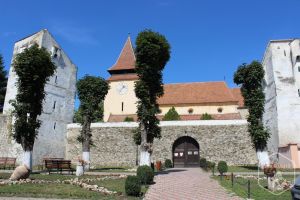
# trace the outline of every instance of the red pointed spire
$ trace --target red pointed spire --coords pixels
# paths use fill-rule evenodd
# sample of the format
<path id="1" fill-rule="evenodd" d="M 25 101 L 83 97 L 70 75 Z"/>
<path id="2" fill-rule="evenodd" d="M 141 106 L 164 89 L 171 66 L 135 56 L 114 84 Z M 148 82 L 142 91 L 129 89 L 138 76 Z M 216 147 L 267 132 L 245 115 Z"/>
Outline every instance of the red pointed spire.
<path id="1" fill-rule="evenodd" d="M 111 72 L 111 71 L 126 70 L 135 69 L 135 60 L 136 60 L 130 37 L 129 35 L 124 46 L 116 62 L 108 71 Z"/>

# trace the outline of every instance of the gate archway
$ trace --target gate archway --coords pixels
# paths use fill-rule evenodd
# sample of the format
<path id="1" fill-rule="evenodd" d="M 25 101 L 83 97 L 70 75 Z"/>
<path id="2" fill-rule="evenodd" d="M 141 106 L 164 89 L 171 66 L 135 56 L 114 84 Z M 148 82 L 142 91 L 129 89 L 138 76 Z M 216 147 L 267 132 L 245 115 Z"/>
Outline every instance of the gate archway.
<path id="1" fill-rule="evenodd" d="M 199 145 L 197 141 L 191 137 L 187 136 L 185 136 L 178 138 L 174 143 L 172 148 L 174 168 L 175 167 L 199 167 L 199 162 L 200 158 L 199 153 Z"/>

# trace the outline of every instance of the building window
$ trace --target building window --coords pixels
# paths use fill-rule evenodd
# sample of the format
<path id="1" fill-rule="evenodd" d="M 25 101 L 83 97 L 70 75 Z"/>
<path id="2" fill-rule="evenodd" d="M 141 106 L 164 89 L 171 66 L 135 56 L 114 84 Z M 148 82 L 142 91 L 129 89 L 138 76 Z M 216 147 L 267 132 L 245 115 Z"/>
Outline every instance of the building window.
<path id="1" fill-rule="evenodd" d="M 124 107 L 124 102 L 122 102 L 121 106 L 121 110 L 123 113 Z"/>
<path id="2" fill-rule="evenodd" d="M 284 49 L 284 56 L 286 56 L 286 51 Z"/>
<path id="3" fill-rule="evenodd" d="M 188 111 L 189 114 L 192 114 L 193 113 L 193 109 L 191 108 L 189 108 Z"/>
<path id="4" fill-rule="evenodd" d="M 57 76 L 55 76 L 55 84 L 57 84 Z"/>
<path id="5" fill-rule="evenodd" d="M 298 95 L 300 98 L 300 89 L 298 89 Z"/>
<path id="6" fill-rule="evenodd" d="M 298 66 L 298 72 L 300 72 L 300 66 Z"/>
<path id="7" fill-rule="evenodd" d="M 300 55 L 296 56 L 296 62 L 300 62 L 300 56 L 298 56 Z"/>
<path id="8" fill-rule="evenodd" d="M 54 46 L 53 45 L 51 52 L 51 54 L 53 58 L 57 58 L 60 54 L 60 51 L 58 47 Z"/>
<path id="9" fill-rule="evenodd" d="M 53 127 L 55 131 L 56 128 L 56 122 L 54 122 L 54 126 Z"/>
<path id="10" fill-rule="evenodd" d="M 54 111 L 56 107 L 56 101 L 54 101 L 53 108 Z"/>
<path id="11" fill-rule="evenodd" d="M 223 108 L 220 107 L 217 109 L 218 113 L 222 113 L 223 109 Z"/>

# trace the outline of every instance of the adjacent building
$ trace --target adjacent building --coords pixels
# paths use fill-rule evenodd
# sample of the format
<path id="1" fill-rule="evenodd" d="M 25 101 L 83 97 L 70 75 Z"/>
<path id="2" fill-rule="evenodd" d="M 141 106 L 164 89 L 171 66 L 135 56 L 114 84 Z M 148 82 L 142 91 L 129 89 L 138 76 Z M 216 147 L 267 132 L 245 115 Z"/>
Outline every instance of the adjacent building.
<path id="1" fill-rule="evenodd" d="M 33 157 L 34 165 L 41 162 L 44 157 L 65 157 L 66 134 L 67 132 L 66 128 L 68 124 L 73 122 L 75 94 L 76 90 L 77 68 L 55 40 L 51 34 L 46 30 L 42 30 L 20 40 L 15 43 L 13 51 L 13 59 L 19 53 L 35 44 L 45 48 L 51 53 L 52 61 L 56 64 L 57 68 L 55 73 L 46 84 L 45 89 L 46 95 L 43 106 L 43 111 L 39 118 L 42 122 L 37 139 L 36 139 L 33 151 Z M 11 65 L 8 78 L 7 89 L 3 111 L 4 115 L 11 115 L 12 107 L 9 101 L 15 99 L 17 92 L 16 84 L 17 77 Z M 12 156 L 20 158 L 19 154 L 23 152 L 20 146 L 14 142 L 12 137 L 5 137 L 9 150 L 6 152 L 1 152 L 1 154 L 11 154 L 6 156 Z"/>
<path id="2" fill-rule="evenodd" d="M 266 98 L 265 111 L 263 118 L 264 124 L 269 130 L 271 134 L 271 137 L 268 144 L 268 150 L 272 153 L 276 153 L 278 152 L 295 162 L 296 167 L 300 168 L 300 151 L 299 147 L 300 143 L 300 39 L 288 39 L 286 40 L 276 40 L 270 41 L 266 49 L 262 63 L 265 71 L 264 82 L 263 80 L 265 97 Z M 284 163 L 283 159 L 279 157 L 279 162 Z"/>
<path id="3" fill-rule="evenodd" d="M 244 119 L 247 113 L 244 108 L 243 100 L 239 88 L 230 89 L 223 80 L 218 82 L 202 82 L 186 83 L 164 84 L 164 94 L 158 101 L 161 113 L 157 116 L 160 120 L 167 113 L 170 108 L 174 107 L 179 114 L 182 120 L 200 120 L 202 114 L 207 113 L 217 120 Z M 135 95 L 134 88 L 134 82 L 138 80 L 138 76 L 135 72 L 135 56 L 133 47 L 129 36 L 116 62 L 112 67 L 108 69 L 110 76 L 108 80 L 110 84 L 110 89 L 104 101 L 104 122 L 122 122 L 127 117 L 131 117 L 136 120 L 136 115 L 137 107 L 136 103 L 138 99 Z"/>

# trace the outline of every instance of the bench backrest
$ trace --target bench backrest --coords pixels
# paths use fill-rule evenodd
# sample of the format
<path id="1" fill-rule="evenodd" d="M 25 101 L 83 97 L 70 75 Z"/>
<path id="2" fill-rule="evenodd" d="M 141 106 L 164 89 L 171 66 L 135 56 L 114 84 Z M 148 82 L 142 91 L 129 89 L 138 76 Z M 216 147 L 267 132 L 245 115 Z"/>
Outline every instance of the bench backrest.
<path id="1" fill-rule="evenodd" d="M 6 164 L 7 157 L 0 157 L 0 164 Z"/>
<path id="2" fill-rule="evenodd" d="M 71 160 L 47 160 L 49 159 L 45 160 L 45 167 L 49 169 L 67 169 L 71 168 Z"/>
<path id="3" fill-rule="evenodd" d="M 15 165 L 16 162 L 16 158 L 8 157 L 7 156 L 6 164 L 11 165 Z"/>

